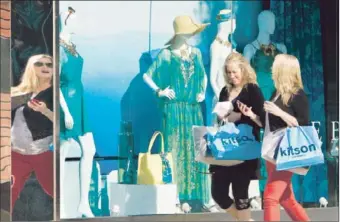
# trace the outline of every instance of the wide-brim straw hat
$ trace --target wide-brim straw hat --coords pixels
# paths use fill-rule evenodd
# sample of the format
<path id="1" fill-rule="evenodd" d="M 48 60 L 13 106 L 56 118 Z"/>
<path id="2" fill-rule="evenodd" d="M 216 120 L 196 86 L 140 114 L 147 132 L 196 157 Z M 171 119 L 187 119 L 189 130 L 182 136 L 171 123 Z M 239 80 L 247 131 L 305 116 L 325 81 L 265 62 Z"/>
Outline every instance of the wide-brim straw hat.
<path id="1" fill-rule="evenodd" d="M 203 31 L 210 23 L 200 24 L 194 22 L 190 16 L 182 15 L 184 16 L 178 16 L 175 18 L 173 23 L 174 35 L 165 45 L 171 45 L 174 40 L 176 36 L 176 35 L 185 34 L 190 34 L 195 35 Z"/>

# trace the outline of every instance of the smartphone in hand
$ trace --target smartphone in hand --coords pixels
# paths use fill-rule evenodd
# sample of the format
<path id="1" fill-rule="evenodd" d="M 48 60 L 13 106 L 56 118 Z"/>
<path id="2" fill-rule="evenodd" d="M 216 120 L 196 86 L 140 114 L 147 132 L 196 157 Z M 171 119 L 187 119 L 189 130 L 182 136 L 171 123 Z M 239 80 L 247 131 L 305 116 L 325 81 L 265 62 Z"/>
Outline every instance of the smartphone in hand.
<path id="1" fill-rule="evenodd" d="M 39 104 L 41 102 L 39 100 L 35 99 L 31 99 L 31 102 L 34 104 Z"/>

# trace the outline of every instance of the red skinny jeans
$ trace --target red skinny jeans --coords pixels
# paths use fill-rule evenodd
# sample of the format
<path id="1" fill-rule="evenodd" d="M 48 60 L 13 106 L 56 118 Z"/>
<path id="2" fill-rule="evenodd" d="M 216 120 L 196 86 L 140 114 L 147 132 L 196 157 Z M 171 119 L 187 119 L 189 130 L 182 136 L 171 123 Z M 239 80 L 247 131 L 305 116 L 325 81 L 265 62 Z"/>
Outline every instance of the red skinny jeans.
<path id="1" fill-rule="evenodd" d="M 14 209 L 15 203 L 19 195 L 23 188 L 26 181 L 34 170 L 37 179 L 44 190 L 49 196 L 53 197 L 53 174 L 54 176 L 53 167 L 53 152 L 49 151 L 40 154 L 34 155 L 25 155 L 12 151 L 11 154 L 12 164 L 11 162 L 12 168 L 12 178 L 11 197 L 12 195 L 11 204 L 11 211 Z"/>
<path id="2" fill-rule="evenodd" d="M 293 190 L 291 180 L 293 173 L 288 171 L 276 171 L 276 166 L 268 161 L 266 163 L 267 171 L 268 175 L 267 182 L 264 192 L 264 221 L 280 221 L 280 211 L 279 204 L 282 206 L 293 221 L 310 221 L 310 220 L 303 207 L 296 201 Z"/>

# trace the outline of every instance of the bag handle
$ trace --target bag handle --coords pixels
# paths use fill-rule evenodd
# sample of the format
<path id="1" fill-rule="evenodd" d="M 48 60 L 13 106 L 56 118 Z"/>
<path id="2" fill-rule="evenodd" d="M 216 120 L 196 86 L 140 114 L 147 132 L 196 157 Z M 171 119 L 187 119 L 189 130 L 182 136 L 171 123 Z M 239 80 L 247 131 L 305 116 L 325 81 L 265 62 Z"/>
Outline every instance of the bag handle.
<path id="1" fill-rule="evenodd" d="M 299 130 L 300 131 L 301 131 L 305 138 L 306 138 L 307 142 L 311 144 L 312 143 L 310 139 L 306 133 L 301 126 L 297 126 L 297 127 Z M 290 128 L 292 127 L 289 127 L 288 129 L 287 127 L 288 141 L 289 146 L 291 146 L 290 137 Z"/>
<path id="2" fill-rule="evenodd" d="M 147 153 L 151 153 L 151 148 L 152 148 L 157 137 L 158 136 L 162 137 L 161 138 L 161 153 L 164 153 L 164 138 L 162 133 L 158 131 L 156 131 L 153 135 L 151 139 L 150 140 Z"/>
<path id="3" fill-rule="evenodd" d="M 265 123 L 264 136 L 270 132 L 269 119 L 269 115 L 267 111 L 265 114 Z M 278 96 L 277 94 L 271 102 L 273 102 L 273 103 L 278 99 L 280 95 L 278 93 Z"/>

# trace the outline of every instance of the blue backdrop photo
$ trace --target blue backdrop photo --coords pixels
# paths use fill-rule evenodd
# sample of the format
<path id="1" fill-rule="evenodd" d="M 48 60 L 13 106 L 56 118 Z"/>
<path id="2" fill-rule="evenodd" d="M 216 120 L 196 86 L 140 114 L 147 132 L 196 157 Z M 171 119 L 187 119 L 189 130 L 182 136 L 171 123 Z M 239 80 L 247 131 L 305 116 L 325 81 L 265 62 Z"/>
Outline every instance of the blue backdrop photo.
<path id="1" fill-rule="evenodd" d="M 118 156 L 118 151 L 120 126 L 122 121 L 131 121 L 134 135 L 135 154 L 146 151 L 150 139 L 154 131 L 160 129 L 160 115 L 154 94 L 143 81 L 142 76 L 160 50 L 173 34 L 173 28 L 172 23 L 175 16 L 185 14 L 192 16 L 195 21 L 203 23 L 208 22 L 212 23 L 202 33 L 191 40 L 191 44 L 197 46 L 201 50 L 206 71 L 209 76 L 210 64 L 210 46 L 216 36 L 217 30 L 216 16 L 221 9 L 232 7 L 236 14 L 236 29 L 234 35 L 237 45 L 237 51 L 242 52 L 245 45 L 256 39 L 258 31 L 257 22 L 257 16 L 263 10 L 261 1 L 233 1 L 232 5 L 230 1 L 179 1 L 175 2 L 167 1 L 104 1 L 94 2 L 60 1 L 60 11 L 66 11 L 68 6 L 72 6 L 76 11 L 77 26 L 73 40 L 84 60 L 83 77 L 82 79 L 85 91 L 85 99 L 88 106 L 88 113 L 93 133 L 98 156 Z M 313 14 L 313 25 L 294 28 L 302 34 L 297 38 L 293 38 L 296 34 L 287 32 L 295 17 L 283 15 L 283 10 L 287 8 L 296 13 L 304 11 L 300 7 L 307 7 L 301 3 L 299 8 L 294 8 L 285 2 L 272 1 L 271 8 L 277 18 L 277 29 L 273 37 L 275 41 L 284 42 L 288 49 L 288 53 L 298 56 L 301 62 L 303 79 L 310 96 L 310 101 L 313 108 L 311 117 L 313 121 L 319 121 L 324 125 L 325 120 L 321 55 L 316 55 L 321 48 L 321 42 L 318 19 L 318 5 L 313 5 L 308 8 Z M 326 166 L 314 167 L 302 182 L 302 177 L 294 177 L 294 188 L 297 198 L 306 202 L 316 202 L 321 196 L 328 197 L 327 172 Z M 206 125 L 211 125 L 211 117 L 213 93 L 209 82 L 205 102 L 202 108 L 205 118 Z M 100 161 L 101 173 L 106 175 L 118 167 L 118 161 Z M 298 46 L 307 40 L 312 40 L 310 45 Z M 320 129 L 320 136 L 325 135 L 325 129 Z M 307 62 L 312 57 L 314 62 Z"/>

